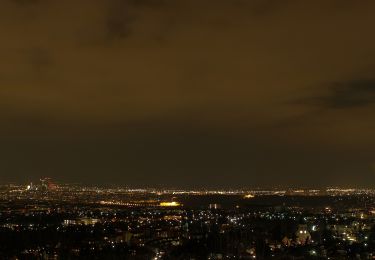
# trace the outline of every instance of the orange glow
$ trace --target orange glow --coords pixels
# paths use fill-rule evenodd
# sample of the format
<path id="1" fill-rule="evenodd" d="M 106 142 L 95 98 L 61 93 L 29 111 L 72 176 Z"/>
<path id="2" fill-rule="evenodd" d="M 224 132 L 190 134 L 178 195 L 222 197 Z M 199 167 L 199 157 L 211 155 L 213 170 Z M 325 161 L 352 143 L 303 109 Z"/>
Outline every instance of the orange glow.
<path id="1" fill-rule="evenodd" d="M 176 207 L 181 206 L 181 204 L 177 202 L 161 202 L 159 205 L 163 207 Z"/>

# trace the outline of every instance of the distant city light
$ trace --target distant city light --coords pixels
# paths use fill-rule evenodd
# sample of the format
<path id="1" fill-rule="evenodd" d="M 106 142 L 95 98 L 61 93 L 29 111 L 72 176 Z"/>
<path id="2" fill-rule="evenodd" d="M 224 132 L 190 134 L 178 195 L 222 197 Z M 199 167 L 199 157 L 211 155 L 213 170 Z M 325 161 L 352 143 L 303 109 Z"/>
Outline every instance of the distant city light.
<path id="1" fill-rule="evenodd" d="M 181 204 L 177 202 L 173 201 L 174 202 L 161 202 L 159 205 L 163 207 L 176 207 L 181 206 Z"/>

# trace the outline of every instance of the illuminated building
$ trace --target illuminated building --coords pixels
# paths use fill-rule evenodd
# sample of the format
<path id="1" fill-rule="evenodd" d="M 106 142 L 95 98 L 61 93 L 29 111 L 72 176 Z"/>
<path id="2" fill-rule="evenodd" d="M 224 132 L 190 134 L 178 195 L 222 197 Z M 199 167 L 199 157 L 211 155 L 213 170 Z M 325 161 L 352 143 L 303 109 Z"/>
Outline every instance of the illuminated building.
<path id="1" fill-rule="evenodd" d="M 307 229 L 307 225 L 300 225 L 299 224 L 298 229 L 296 232 L 296 240 L 298 244 L 303 245 L 308 244 L 311 240 L 311 236 L 308 230 Z"/>
<path id="2" fill-rule="evenodd" d="M 209 204 L 209 209 L 221 209 L 221 205 L 216 203 L 212 204 Z"/>

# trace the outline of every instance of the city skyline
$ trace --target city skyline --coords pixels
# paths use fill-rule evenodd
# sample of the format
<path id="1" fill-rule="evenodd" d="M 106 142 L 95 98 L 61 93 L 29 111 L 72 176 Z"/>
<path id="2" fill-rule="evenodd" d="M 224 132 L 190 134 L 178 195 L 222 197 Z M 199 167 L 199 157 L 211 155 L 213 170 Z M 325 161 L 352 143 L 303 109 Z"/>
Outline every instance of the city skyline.
<path id="1" fill-rule="evenodd" d="M 373 33 L 375 1 L 333 1 L 216 0 L 107 0 L 52 1 L 42 0 L 5 0 L 0 11 L 0 183 L 26 183 L 46 175 L 63 183 L 101 184 L 140 187 L 209 187 L 222 188 L 282 186 L 322 188 L 332 186 L 374 188 L 375 166 L 374 106 L 375 102 L 375 37 Z"/>

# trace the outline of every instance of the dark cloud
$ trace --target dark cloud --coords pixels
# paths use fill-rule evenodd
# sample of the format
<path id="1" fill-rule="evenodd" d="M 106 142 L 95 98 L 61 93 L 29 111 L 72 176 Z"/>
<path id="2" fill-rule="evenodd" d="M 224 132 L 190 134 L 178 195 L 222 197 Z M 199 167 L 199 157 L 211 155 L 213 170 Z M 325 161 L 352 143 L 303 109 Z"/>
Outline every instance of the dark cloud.
<path id="1" fill-rule="evenodd" d="M 107 22 L 108 37 L 111 39 L 120 39 L 128 37 L 130 35 L 131 31 L 130 27 L 127 20 L 122 19 L 110 18 Z"/>
<path id="2" fill-rule="evenodd" d="M 375 80 L 370 79 L 368 80 L 358 80 L 343 82 L 334 83 L 328 87 L 329 92 L 325 95 L 303 99 L 296 103 L 303 103 L 313 105 L 324 108 L 337 109 L 347 109 L 364 107 L 375 103 Z"/>
<path id="3" fill-rule="evenodd" d="M 30 65 L 37 73 L 41 73 L 46 72 L 43 70 L 49 69 L 54 66 L 53 65 L 54 61 L 50 54 L 46 48 L 35 47 L 25 51 L 24 53 L 27 61 Z"/>
<path id="4" fill-rule="evenodd" d="M 336 83 L 332 88 L 332 92 L 331 97 L 327 97 L 326 100 L 322 99 L 323 103 L 325 101 L 328 106 L 335 108 L 348 108 L 366 106 L 375 103 L 375 80 L 356 80 L 358 81 L 353 81 L 345 83 Z"/>
<path id="5" fill-rule="evenodd" d="M 110 40 L 117 40 L 125 38 L 130 36 L 132 28 L 132 23 L 134 19 L 134 15 L 130 11 L 129 1 L 114 1 L 110 6 L 109 4 L 108 12 L 108 16 L 106 20 L 106 25 L 107 35 Z"/>

